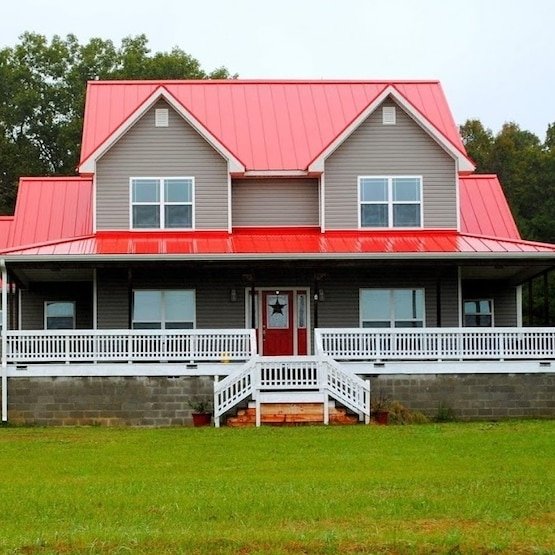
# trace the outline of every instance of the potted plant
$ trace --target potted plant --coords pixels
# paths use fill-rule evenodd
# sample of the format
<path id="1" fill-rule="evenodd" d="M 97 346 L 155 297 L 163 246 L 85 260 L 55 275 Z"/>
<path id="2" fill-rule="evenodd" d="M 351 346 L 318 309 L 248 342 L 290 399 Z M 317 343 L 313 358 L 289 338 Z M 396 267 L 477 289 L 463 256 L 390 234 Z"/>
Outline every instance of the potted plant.
<path id="1" fill-rule="evenodd" d="M 382 425 L 387 425 L 389 421 L 389 412 L 391 404 L 390 400 L 387 396 L 380 392 L 376 399 L 371 402 L 371 412 L 374 420 L 377 424 Z"/>
<path id="2" fill-rule="evenodd" d="M 192 414 L 193 424 L 196 427 L 205 426 L 209 426 L 211 423 L 212 414 L 211 405 L 210 401 L 202 400 L 198 401 L 193 401 L 189 402 L 189 405 L 193 410 Z"/>

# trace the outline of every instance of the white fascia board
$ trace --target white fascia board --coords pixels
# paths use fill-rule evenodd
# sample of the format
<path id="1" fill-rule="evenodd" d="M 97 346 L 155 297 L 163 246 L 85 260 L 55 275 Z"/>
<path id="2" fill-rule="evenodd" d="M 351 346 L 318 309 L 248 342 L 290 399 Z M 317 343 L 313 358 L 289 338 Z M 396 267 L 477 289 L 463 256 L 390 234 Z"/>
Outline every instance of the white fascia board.
<path id="1" fill-rule="evenodd" d="M 367 107 L 309 166 L 308 172 L 323 172 L 325 160 L 375 111 L 389 95 L 431 136 L 439 143 L 442 148 L 458 161 L 458 171 L 465 172 L 473 172 L 476 168 L 467 157 L 461 152 L 405 99 L 394 87 L 388 85 Z"/>
<path id="2" fill-rule="evenodd" d="M 250 170 L 245 172 L 244 177 L 307 177 L 309 174 L 309 172 L 302 170 Z"/>
<path id="3" fill-rule="evenodd" d="M 413 253 L 336 253 L 332 254 L 326 253 L 227 253 L 206 255 L 200 254 L 159 254 L 139 255 L 135 254 L 85 255 L 81 254 L 67 255 L 4 255 L 5 261 L 11 263 L 46 262 L 126 262 L 139 261 L 143 262 L 170 261 L 229 261 L 288 260 L 376 260 L 384 261 L 393 260 L 421 261 L 426 260 L 432 261 L 437 260 L 489 260 L 493 259 L 506 260 L 522 260 L 531 259 L 555 261 L 555 253 L 547 252 L 499 252 L 455 253 L 451 252 L 431 253 L 411 252 Z"/>
<path id="4" fill-rule="evenodd" d="M 162 98 L 177 112 L 218 152 L 228 161 L 228 167 L 230 172 L 237 173 L 243 173 L 245 169 L 244 165 L 196 118 L 165 88 L 159 88 L 154 91 L 133 114 L 122 123 L 103 143 L 99 145 L 79 167 L 79 173 L 94 173 L 96 160 L 108 151 L 158 100 Z"/>

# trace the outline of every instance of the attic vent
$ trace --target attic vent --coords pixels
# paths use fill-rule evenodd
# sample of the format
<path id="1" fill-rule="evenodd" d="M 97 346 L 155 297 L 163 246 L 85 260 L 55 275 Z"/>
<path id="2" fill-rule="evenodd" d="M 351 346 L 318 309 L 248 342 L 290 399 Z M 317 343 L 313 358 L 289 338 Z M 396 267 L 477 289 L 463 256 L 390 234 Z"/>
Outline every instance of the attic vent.
<path id="1" fill-rule="evenodd" d="M 382 110 L 382 121 L 383 125 L 395 125 L 396 123 L 396 110 L 395 106 L 385 106 Z"/>
<path id="2" fill-rule="evenodd" d="M 158 127 L 168 127 L 169 123 L 169 120 L 168 109 L 163 108 L 161 109 L 156 109 L 155 112 L 155 126 Z"/>

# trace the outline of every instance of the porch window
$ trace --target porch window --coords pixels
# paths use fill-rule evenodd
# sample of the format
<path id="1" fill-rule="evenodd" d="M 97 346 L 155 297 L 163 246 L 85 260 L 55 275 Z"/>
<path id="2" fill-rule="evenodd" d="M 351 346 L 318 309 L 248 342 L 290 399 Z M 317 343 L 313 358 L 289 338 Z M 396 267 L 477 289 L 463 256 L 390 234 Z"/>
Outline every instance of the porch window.
<path id="1" fill-rule="evenodd" d="M 131 229 L 185 229 L 193 227 L 193 209 L 194 177 L 184 178 L 131 178 Z"/>
<path id="2" fill-rule="evenodd" d="M 369 227 L 374 228 L 421 227 L 422 217 L 422 177 L 398 177 L 359 177 L 359 224 L 360 228 Z"/>
<path id="3" fill-rule="evenodd" d="M 473 299 L 464 301 L 464 325 L 467 327 L 493 327 L 493 299 Z"/>
<path id="4" fill-rule="evenodd" d="M 134 290 L 133 295 L 133 320 L 132 325 L 133 329 L 191 329 L 195 327 L 195 290 Z"/>
<path id="5" fill-rule="evenodd" d="M 360 289 L 360 316 L 361 326 L 365 328 L 419 328 L 424 326 L 424 289 Z"/>
<path id="6" fill-rule="evenodd" d="M 75 329 L 75 302 L 55 301 L 45 301 L 45 329 L 50 330 L 71 329 Z"/>

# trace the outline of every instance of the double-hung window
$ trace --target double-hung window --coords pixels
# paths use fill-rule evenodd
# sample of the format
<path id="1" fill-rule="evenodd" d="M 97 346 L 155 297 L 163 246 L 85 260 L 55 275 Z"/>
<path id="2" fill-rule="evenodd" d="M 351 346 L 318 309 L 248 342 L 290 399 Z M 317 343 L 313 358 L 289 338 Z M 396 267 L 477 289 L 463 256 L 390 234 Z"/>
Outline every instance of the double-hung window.
<path id="1" fill-rule="evenodd" d="M 473 299 L 471 300 L 464 300 L 464 323 L 465 327 L 493 327 L 493 300 L 489 299 Z"/>
<path id="2" fill-rule="evenodd" d="M 361 326 L 367 328 L 419 328 L 424 326 L 424 289 L 389 289 L 373 288 L 360 290 L 360 316 Z"/>
<path id="3" fill-rule="evenodd" d="M 190 177 L 178 178 L 131 178 L 130 188 L 131 204 L 131 229 L 193 229 L 194 215 L 194 178 Z"/>
<path id="4" fill-rule="evenodd" d="M 422 178 L 413 176 L 381 177 L 359 177 L 359 216 L 361 228 L 369 227 L 373 228 L 422 227 Z"/>
<path id="5" fill-rule="evenodd" d="M 191 329 L 195 327 L 195 290 L 134 290 L 133 295 L 133 329 Z"/>
<path id="6" fill-rule="evenodd" d="M 71 301 L 45 301 L 45 329 L 49 330 L 68 329 L 75 329 L 75 303 Z"/>

